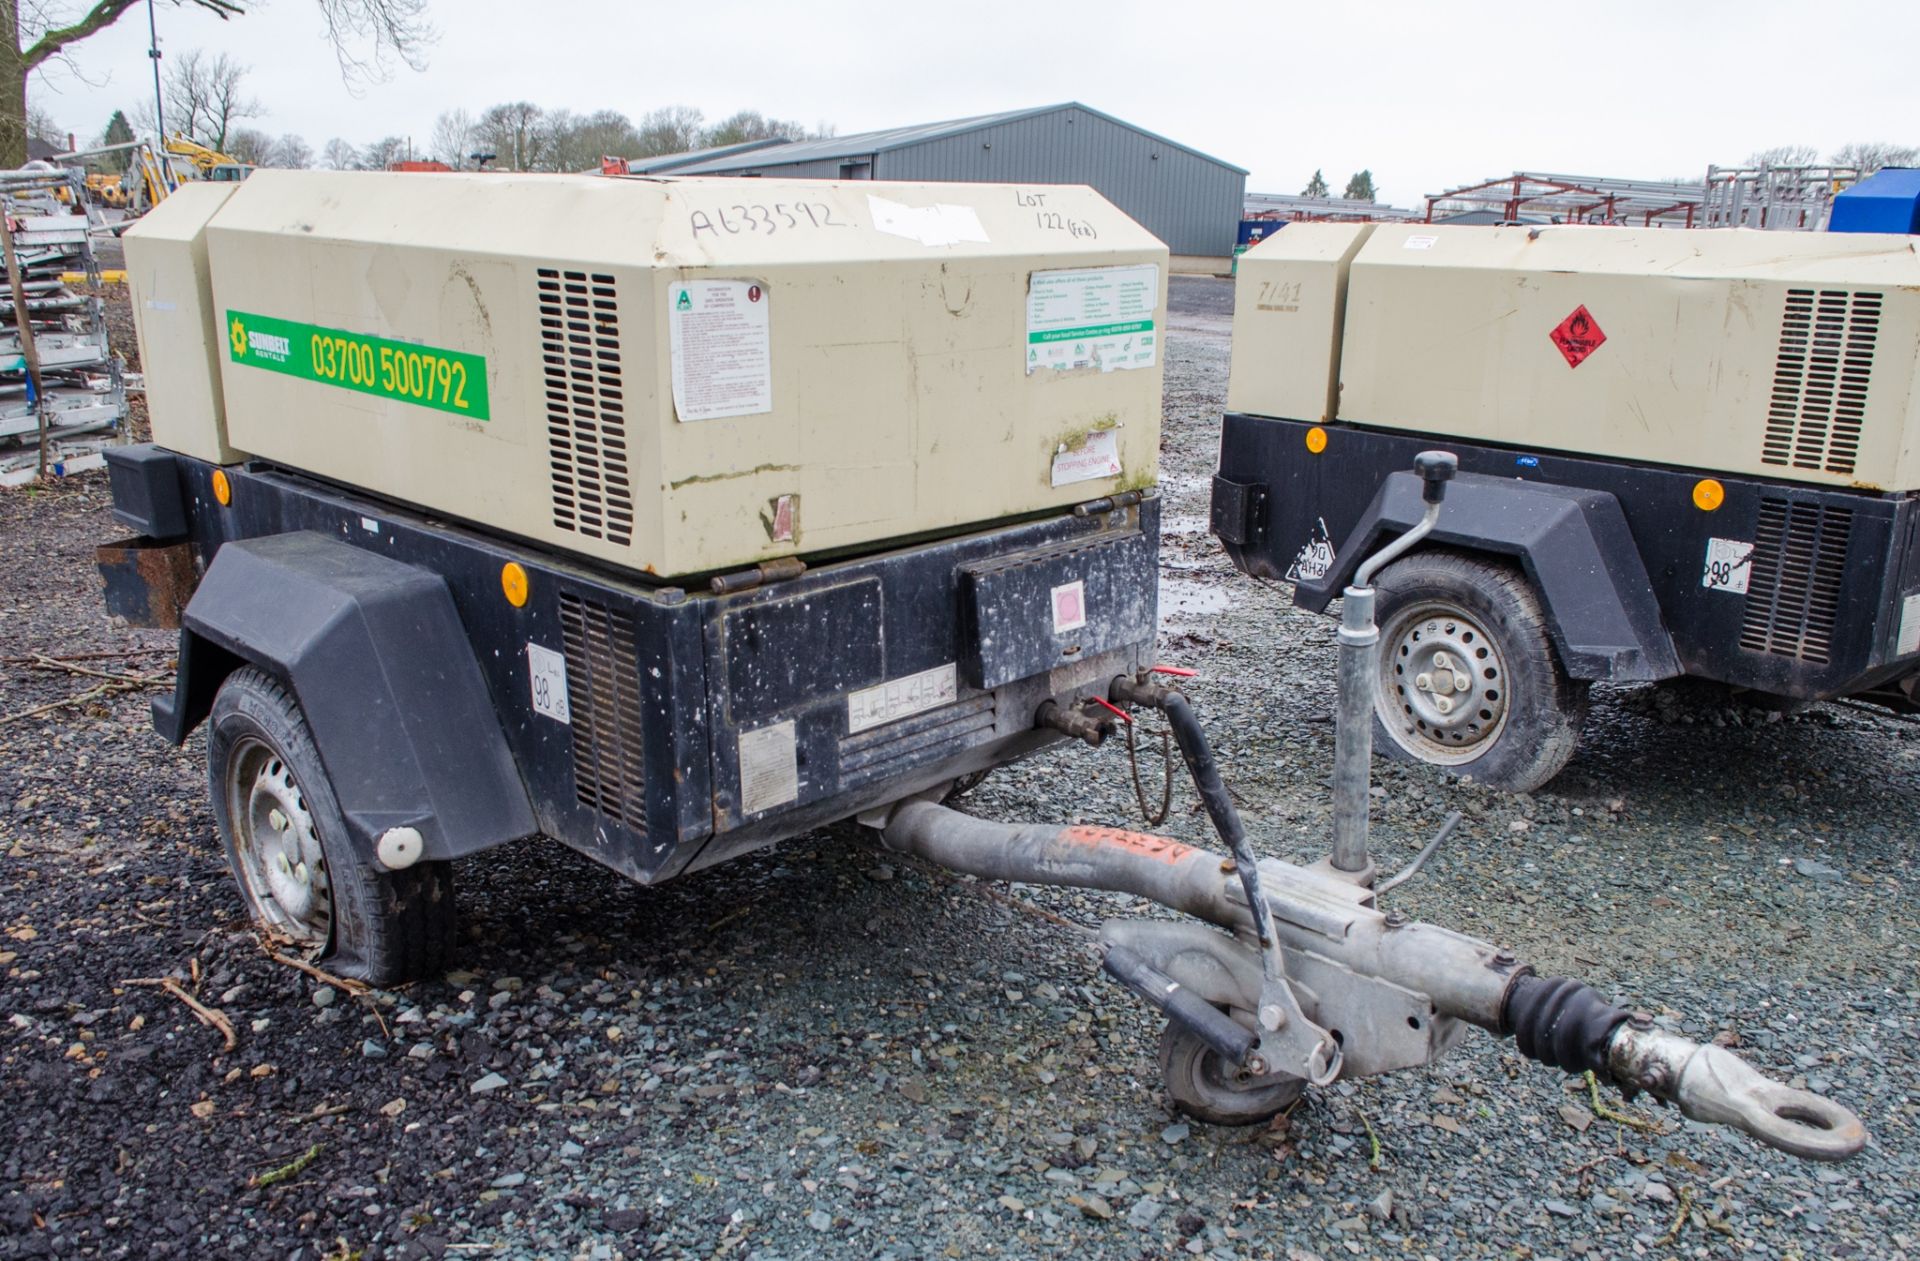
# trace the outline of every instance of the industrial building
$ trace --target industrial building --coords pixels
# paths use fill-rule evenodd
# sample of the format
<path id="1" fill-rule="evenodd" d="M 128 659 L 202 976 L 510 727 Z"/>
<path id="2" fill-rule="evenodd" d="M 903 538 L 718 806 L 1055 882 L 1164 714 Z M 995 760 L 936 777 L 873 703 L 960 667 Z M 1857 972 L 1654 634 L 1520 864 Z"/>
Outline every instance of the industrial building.
<path id="1" fill-rule="evenodd" d="M 913 126 L 767 146 L 671 162 L 670 166 L 633 166 L 681 176 L 711 175 L 1031 184 L 1084 184 L 1092 187 L 1169 245 L 1175 270 L 1222 270 L 1233 251 L 1248 171 L 1076 102 Z"/>

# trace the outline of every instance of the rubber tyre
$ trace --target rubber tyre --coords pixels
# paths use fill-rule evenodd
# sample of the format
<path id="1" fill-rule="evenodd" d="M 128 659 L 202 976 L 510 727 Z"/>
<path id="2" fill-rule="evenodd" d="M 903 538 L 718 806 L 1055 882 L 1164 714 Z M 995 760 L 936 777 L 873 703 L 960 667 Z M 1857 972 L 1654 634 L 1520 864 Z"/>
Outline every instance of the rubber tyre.
<path id="1" fill-rule="evenodd" d="M 263 745 L 284 761 L 298 787 L 323 855 L 332 903 L 326 942 L 309 951 L 313 961 L 339 976 L 387 986 L 444 972 L 451 956 L 457 923 L 450 862 L 422 861 L 400 871 L 387 871 L 357 854 L 309 727 L 296 700 L 278 680 L 251 665 L 231 673 L 217 693 L 208 722 L 208 765 L 211 800 L 228 863 L 254 922 L 270 926 L 274 918 L 260 906 L 244 871 L 236 835 L 228 779 L 236 750 Z"/>
<path id="2" fill-rule="evenodd" d="M 1573 756 L 1587 711 L 1588 683 L 1570 679 L 1554 651 L 1545 610 L 1530 583 L 1513 567 L 1471 554 L 1432 549 L 1396 561 L 1378 575 L 1375 619 L 1381 630 L 1381 691 L 1374 708 L 1374 746 L 1396 760 L 1427 762 L 1471 777 L 1479 783 L 1512 792 L 1530 792 L 1549 782 Z M 1384 711 L 1393 692 L 1401 636 L 1390 633 L 1403 610 L 1454 610 L 1483 630 L 1504 669 L 1503 719 L 1497 731 L 1458 754 L 1445 753 L 1415 734 L 1414 716 L 1398 713 L 1400 722 L 1389 728 Z"/>
<path id="3" fill-rule="evenodd" d="M 1245 1089 L 1235 1086 L 1219 1054 L 1184 1027 L 1170 1020 L 1162 1029 L 1158 1058 L 1164 1083 L 1177 1111 L 1211 1125 L 1242 1126 L 1265 1122 L 1299 1100 L 1306 1083 L 1296 1078 L 1270 1079 Z"/>

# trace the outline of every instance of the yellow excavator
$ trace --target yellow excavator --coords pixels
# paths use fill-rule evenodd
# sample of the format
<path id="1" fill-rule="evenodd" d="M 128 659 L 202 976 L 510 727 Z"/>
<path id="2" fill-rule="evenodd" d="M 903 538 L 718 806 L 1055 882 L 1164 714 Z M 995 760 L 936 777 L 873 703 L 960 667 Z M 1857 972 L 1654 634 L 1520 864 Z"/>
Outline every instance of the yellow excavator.
<path id="1" fill-rule="evenodd" d="M 150 140 L 136 140 L 58 155 L 54 160 L 64 165 L 78 165 L 116 153 L 127 155 L 124 173 L 92 172 L 84 178 L 89 195 L 101 204 L 138 215 L 158 204 L 183 181 L 182 168 L 172 157 L 158 151 Z M 251 168 L 215 153 L 228 164 L 250 172 Z M 245 178 L 240 175 L 223 178 Z"/>
<path id="2" fill-rule="evenodd" d="M 165 153 L 183 158 L 189 163 L 200 178 L 212 182 L 238 182 L 248 177 L 255 168 L 250 164 L 191 140 L 182 134 L 176 133 L 164 141 Z"/>

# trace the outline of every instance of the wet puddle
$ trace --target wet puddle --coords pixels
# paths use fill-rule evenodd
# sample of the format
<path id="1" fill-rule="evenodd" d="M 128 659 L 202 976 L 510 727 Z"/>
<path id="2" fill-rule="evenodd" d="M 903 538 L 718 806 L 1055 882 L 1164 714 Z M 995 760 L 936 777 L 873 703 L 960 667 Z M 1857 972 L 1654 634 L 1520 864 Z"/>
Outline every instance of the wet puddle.
<path id="1" fill-rule="evenodd" d="M 1190 628 L 1207 623 L 1216 615 L 1226 610 L 1232 604 L 1232 591 L 1223 585 L 1163 577 L 1159 584 L 1159 615 L 1162 626 Z"/>

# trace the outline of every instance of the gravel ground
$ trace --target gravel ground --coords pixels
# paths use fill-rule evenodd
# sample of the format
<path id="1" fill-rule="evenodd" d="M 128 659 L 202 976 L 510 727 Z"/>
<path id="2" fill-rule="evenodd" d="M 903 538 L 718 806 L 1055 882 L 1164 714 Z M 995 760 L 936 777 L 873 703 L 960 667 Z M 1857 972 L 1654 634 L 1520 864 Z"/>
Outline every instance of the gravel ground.
<path id="1" fill-rule="evenodd" d="M 819 833 L 655 891 L 628 886 L 556 844 L 537 841 L 460 864 L 466 970 L 395 992 L 355 997 L 270 961 L 247 929 L 212 833 L 198 736 L 177 753 L 148 730 L 145 689 L 22 663 L 31 654 L 123 653 L 75 664 L 119 675 L 165 670 L 172 637 L 106 624 L 90 550 L 116 533 L 102 476 L 0 496 L 0 757 L 9 770 L 0 807 L 0 1256 L 1021 1257 L 1895 1257 L 1920 1254 L 1920 1145 L 1916 1144 L 1915 726 L 1835 707 L 1788 719 L 1731 707 L 1700 689 L 1599 690 L 1581 753 L 1549 791 L 1513 798 L 1397 764 L 1379 767 L 1376 824 L 1385 867 L 1406 860 L 1449 807 L 1468 820 L 1423 876 L 1393 896 L 1408 911 L 1512 946 L 1543 970 L 1577 974 L 1699 1040 L 1720 1035 L 1767 1069 L 1830 1093 L 1859 1112 L 1876 1137 L 1865 1155 L 1839 1168 L 1804 1164 L 1640 1106 L 1625 1110 L 1657 1134 L 1596 1116 L 1578 1088 L 1476 1032 L 1436 1068 L 1314 1091 L 1285 1124 L 1249 1132 L 1183 1124 L 1166 1109 L 1155 1070 L 1156 1021 L 1099 973 L 1069 926 L 1144 908 L 1116 896 L 977 884 L 878 853 L 851 826 Z M 1164 458 L 1163 655 L 1202 672 L 1193 688 L 1262 849 L 1297 860 L 1325 847 L 1332 677 L 1331 625 L 1231 571 L 1205 533 L 1206 493 L 1226 378 L 1228 285 L 1176 281 Z M 1063 749 L 998 772 L 966 800 L 983 815 L 1125 824 L 1136 818 L 1123 750 Z M 168 991 L 132 981 L 169 978 L 232 1023 L 233 1048 Z M 1166 833 L 1212 843 L 1190 788 L 1181 785 Z"/>

